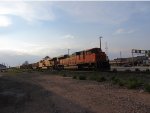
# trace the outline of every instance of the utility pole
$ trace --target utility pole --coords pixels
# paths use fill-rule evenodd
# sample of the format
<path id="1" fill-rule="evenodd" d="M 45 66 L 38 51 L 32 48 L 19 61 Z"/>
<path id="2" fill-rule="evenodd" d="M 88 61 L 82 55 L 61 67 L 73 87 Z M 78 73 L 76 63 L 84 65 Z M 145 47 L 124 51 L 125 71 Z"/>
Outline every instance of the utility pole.
<path id="1" fill-rule="evenodd" d="M 107 41 L 105 44 L 105 51 L 108 56 L 108 50 Z"/>
<path id="2" fill-rule="evenodd" d="M 122 67 L 122 54 L 120 50 L 120 64 Z"/>
<path id="3" fill-rule="evenodd" d="M 134 66 L 134 53 L 133 55 L 134 51 L 133 48 L 131 54 L 132 52 L 132 66 Z"/>
<path id="4" fill-rule="evenodd" d="M 104 38 L 101 36 L 99 37 L 100 41 L 100 48 L 102 51 L 101 46 L 101 38 Z"/>
<path id="5" fill-rule="evenodd" d="M 122 59 L 122 54 L 120 50 L 120 59 Z"/>
<path id="6" fill-rule="evenodd" d="M 122 66 L 122 54 L 120 50 L 120 66 Z"/>
<path id="7" fill-rule="evenodd" d="M 105 48 L 106 56 L 107 60 L 109 60 L 108 55 L 108 50 L 107 41 L 105 44 Z"/>
<path id="8" fill-rule="evenodd" d="M 69 53 L 70 49 L 68 49 L 68 55 L 69 57 Z"/>

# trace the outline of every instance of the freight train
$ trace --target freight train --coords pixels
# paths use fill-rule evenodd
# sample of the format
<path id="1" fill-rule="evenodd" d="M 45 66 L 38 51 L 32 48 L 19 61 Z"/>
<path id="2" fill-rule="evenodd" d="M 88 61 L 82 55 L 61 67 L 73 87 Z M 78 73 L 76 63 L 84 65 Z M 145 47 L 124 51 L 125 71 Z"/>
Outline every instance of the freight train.
<path id="1" fill-rule="evenodd" d="M 46 57 L 42 60 L 36 63 L 30 64 L 27 66 L 26 67 L 34 69 L 54 69 L 58 70 L 67 69 L 83 69 L 87 68 L 88 69 L 105 70 L 110 70 L 110 66 L 108 58 L 106 54 L 99 48 L 93 48 L 91 49 L 85 50 L 73 53 L 74 54 L 68 55 L 68 54 L 57 57 L 52 58 Z M 23 66 L 20 67 L 23 68 Z"/>

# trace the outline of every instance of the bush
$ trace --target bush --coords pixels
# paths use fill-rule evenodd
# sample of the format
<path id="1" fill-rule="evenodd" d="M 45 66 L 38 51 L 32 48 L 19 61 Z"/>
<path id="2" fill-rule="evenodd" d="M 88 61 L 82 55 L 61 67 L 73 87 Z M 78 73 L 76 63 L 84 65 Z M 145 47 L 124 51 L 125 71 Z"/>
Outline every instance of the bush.
<path id="1" fill-rule="evenodd" d="M 148 69 L 144 70 L 147 72 L 150 72 L 150 70 Z"/>
<path id="2" fill-rule="evenodd" d="M 128 80 L 127 81 L 126 86 L 127 84 L 127 88 L 132 89 L 134 89 L 140 86 L 141 86 L 142 82 L 136 79 L 136 78 L 132 78 Z"/>
<path id="3" fill-rule="evenodd" d="M 130 69 L 126 69 L 125 72 L 131 72 L 131 70 Z"/>
<path id="4" fill-rule="evenodd" d="M 76 77 L 75 75 L 71 78 L 76 79 L 77 79 L 77 75 Z"/>
<path id="5" fill-rule="evenodd" d="M 32 70 L 27 70 L 28 73 L 32 73 Z"/>
<path id="6" fill-rule="evenodd" d="M 117 72 L 117 69 L 115 68 L 111 71 L 113 72 Z"/>
<path id="7" fill-rule="evenodd" d="M 90 75 L 89 80 L 97 80 L 98 76 L 91 76 Z"/>
<path id="8" fill-rule="evenodd" d="M 114 75 L 111 79 L 113 84 L 118 84 L 120 86 L 124 86 L 125 84 L 125 82 L 124 81 L 120 79 L 115 77 Z"/>
<path id="9" fill-rule="evenodd" d="M 102 82 L 106 81 L 106 78 L 104 77 L 99 77 L 95 80 L 98 82 Z"/>
<path id="10" fill-rule="evenodd" d="M 150 93 L 150 83 L 149 85 L 148 83 L 144 85 L 144 90 Z"/>
<path id="11" fill-rule="evenodd" d="M 136 68 L 135 71 L 136 72 L 140 72 L 140 69 Z"/>
<path id="12" fill-rule="evenodd" d="M 118 78 L 114 77 L 111 78 L 113 84 L 117 84 L 119 80 Z"/>
<path id="13" fill-rule="evenodd" d="M 79 80 L 86 80 L 86 76 L 80 75 L 79 78 Z"/>
<path id="14" fill-rule="evenodd" d="M 120 86 L 124 86 L 125 84 L 125 82 L 124 81 L 119 79 L 118 84 Z"/>
<path id="15" fill-rule="evenodd" d="M 113 80 L 117 77 L 113 76 L 109 79 Z"/>
<path id="16" fill-rule="evenodd" d="M 67 75 L 65 74 L 61 75 L 64 77 L 67 77 Z"/>

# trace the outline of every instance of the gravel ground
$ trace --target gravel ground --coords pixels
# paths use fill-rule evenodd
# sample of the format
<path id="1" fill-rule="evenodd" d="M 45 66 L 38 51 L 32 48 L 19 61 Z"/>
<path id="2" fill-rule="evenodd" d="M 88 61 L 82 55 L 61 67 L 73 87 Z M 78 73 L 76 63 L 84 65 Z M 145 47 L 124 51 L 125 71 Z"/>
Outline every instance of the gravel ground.
<path id="1" fill-rule="evenodd" d="M 62 76 L 43 74 L 41 75 L 37 73 L 25 73 L 19 76 L 6 76 L 0 77 L 0 92 L 10 91 L 17 94 L 20 93 L 26 95 L 23 97 L 19 97 L 22 98 L 27 97 L 24 99 L 18 99 L 22 101 L 12 102 L 8 103 L 5 107 L 2 103 L 1 101 L 0 105 L 0 113 L 149 113 L 150 111 L 150 94 L 145 92 L 143 92 L 136 90 L 131 90 L 120 88 L 116 86 L 113 86 L 109 83 L 100 83 L 92 81 L 88 81 L 75 80 L 69 77 L 60 77 Z"/>

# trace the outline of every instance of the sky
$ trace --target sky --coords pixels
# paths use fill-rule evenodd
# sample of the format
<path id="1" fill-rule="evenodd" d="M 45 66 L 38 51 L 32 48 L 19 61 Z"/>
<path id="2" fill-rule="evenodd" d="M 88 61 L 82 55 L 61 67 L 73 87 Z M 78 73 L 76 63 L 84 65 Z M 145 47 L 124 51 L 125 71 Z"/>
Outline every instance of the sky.
<path id="1" fill-rule="evenodd" d="M 99 47 L 99 37 L 102 36 L 102 50 L 106 52 L 110 60 L 119 57 L 121 51 L 122 57 L 131 57 L 131 49 L 137 49 L 150 50 L 150 2 L 141 2 L 143 1 L 134 2 L 128 1 L 124 2 L 118 1 L 114 2 L 112 1 L 108 2 L 97 1 L 93 2 L 87 1 L 70 1 L 66 2 L 62 1 L 35 1 L 29 2 L 25 1 L 11 2 L 10 1 L 4 2 L 0 1 L 0 63 L 4 63 L 7 65 L 14 66 L 21 65 L 26 59 L 30 63 L 36 62 L 47 56 L 53 57 L 62 55 L 68 53 L 68 49 L 70 49 L 70 54 L 81 50 Z M 106 51 L 106 47 L 108 48 Z"/>

